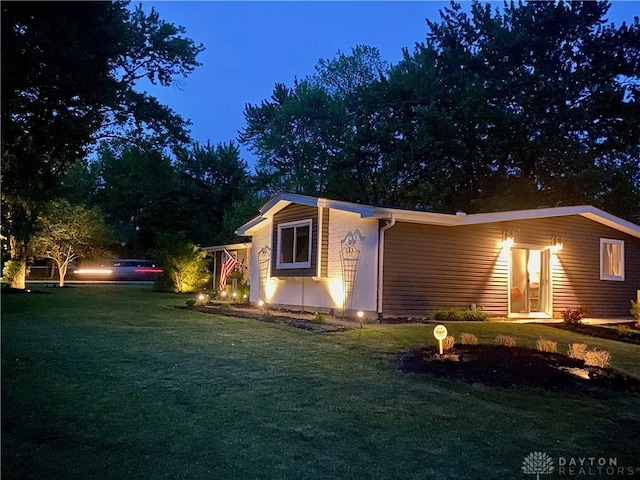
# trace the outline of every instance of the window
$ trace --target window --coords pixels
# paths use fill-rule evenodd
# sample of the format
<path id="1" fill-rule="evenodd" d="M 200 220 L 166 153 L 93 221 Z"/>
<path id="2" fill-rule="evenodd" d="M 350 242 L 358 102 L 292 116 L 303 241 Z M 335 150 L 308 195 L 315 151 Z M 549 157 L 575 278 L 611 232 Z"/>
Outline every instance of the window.
<path id="1" fill-rule="evenodd" d="M 285 223 L 278 225 L 278 245 L 277 268 L 311 268 L 311 236 L 312 220 L 304 220 L 304 221 Z"/>
<path id="2" fill-rule="evenodd" d="M 624 241 L 601 238 L 600 241 L 600 279 L 603 280 L 624 281 Z"/>

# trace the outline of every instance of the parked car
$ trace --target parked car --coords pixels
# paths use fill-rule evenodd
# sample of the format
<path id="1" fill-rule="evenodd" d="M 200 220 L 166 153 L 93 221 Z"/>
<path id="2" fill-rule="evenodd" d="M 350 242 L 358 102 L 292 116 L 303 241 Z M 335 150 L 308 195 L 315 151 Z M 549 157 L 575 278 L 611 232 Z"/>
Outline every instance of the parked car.
<path id="1" fill-rule="evenodd" d="M 76 279 L 97 280 L 118 280 L 141 281 L 153 281 L 163 271 L 158 262 L 152 260 L 136 259 L 115 259 L 95 265 L 88 264 L 82 265 L 72 272 Z"/>

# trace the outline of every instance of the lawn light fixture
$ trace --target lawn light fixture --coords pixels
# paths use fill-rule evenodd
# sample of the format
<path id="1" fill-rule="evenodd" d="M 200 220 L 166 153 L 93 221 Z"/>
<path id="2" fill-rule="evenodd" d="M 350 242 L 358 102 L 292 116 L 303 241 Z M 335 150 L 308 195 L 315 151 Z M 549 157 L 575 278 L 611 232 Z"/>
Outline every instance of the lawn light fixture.
<path id="1" fill-rule="evenodd" d="M 363 324 L 364 312 L 360 310 L 356 314 L 359 320 L 361 330 L 363 328 Z"/>
<path id="2" fill-rule="evenodd" d="M 503 232 L 502 239 L 502 246 L 508 248 L 512 247 L 514 244 L 514 236 L 513 231 L 510 230 L 508 231 Z"/>
<path id="3" fill-rule="evenodd" d="M 220 293 L 220 295 L 222 298 L 226 298 L 228 294 L 227 293 L 225 290 L 222 290 Z"/>
<path id="4" fill-rule="evenodd" d="M 198 300 L 201 302 L 205 300 L 206 297 L 205 296 L 203 293 L 200 293 L 198 296 Z"/>
<path id="5" fill-rule="evenodd" d="M 234 299 L 237 298 L 237 292 L 234 291 L 232 294 L 232 296 Z"/>
<path id="6" fill-rule="evenodd" d="M 259 307 L 263 307 L 265 304 L 266 303 L 262 300 L 259 300 L 258 305 Z"/>

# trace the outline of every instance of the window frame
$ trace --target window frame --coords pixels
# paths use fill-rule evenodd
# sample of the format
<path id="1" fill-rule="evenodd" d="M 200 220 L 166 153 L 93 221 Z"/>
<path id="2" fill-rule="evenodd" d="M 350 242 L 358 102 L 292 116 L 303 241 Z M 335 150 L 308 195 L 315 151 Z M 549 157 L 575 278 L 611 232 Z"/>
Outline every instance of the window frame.
<path id="1" fill-rule="evenodd" d="M 306 219 L 304 220 L 281 223 L 277 225 L 277 241 L 276 264 L 276 269 L 306 269 L 311 268 L 311 264 L 313 236 L 313 219 Z M 297 233 L 296 229 L 300 227 L 307 227 L 309 236 L 307 254 L 307 260 L 303 262 L 295 262 L 297 243 Z M 282 230 L 293 228 L 293 253 L 292 257 L 294 260 L 293 262 L 280 262 L 283 244 L 282 243 Z"/>
<path id="2" fill-rule="evenodd" d="M 600 238 L 600 280 L 611 281 L 625 281 L 625 261 L 624 240 L 613 239 L 605 238 Z M 604 271 L 605 264 L 603 260 L 604 254 L 605 245 L 607 244 L 614 245 L 618 245 L 620 248 L 620 274 L 614 275 L 609 274 Z"/>

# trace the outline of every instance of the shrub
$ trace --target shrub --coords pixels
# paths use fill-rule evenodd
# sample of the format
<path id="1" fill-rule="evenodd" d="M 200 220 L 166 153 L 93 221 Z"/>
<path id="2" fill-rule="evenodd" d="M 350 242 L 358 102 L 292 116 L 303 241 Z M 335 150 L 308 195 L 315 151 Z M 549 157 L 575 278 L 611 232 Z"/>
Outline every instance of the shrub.
<path id="1" fill-rule="evenodd" d="M 324 324 L 326 321 L 326 319 L 324 315 L 322 314 L 316 314 L 316 315 L 312 320 L 311 319 L 312 323 L 320 324 Z"/>
<path id="2" fill-rule="evenodd" d="M 220 309 L 226 311 L 230 311 L 232 310 L 232 306 L 231 303 L 225 302 L 223 304 L 222 302 L 219 306 Z"/>
<path id="3" fill-rule="evenodd" d="M 452 336 L 448 336 L 442 341 L 443 349 L 444 350 L 452 349 L 455 343 L 455 338 Z"/>
<path id="4" fill-rule="evenodd" d="M 196 300 L 192 299 L 189 299 L 185 301 L 186 305 L 190 307 L 195 305 L 196 304 Z"/>
<path id="5" fill-rule="evenodd" d="M 461 333 L 461 337 L 460 337 L 462 345 L 477 345 L 478 341 L 477 337 L 473 334 L 469 333 Z"/>
<path id="6" fill-rule="evenodd" d="M 431 316 L 432 320 L 440 322 L 455 321 L 485 321 L 489 319 L 489 315 L 481 310 L 477 310 L 453 308 L 447 308 L 445 309 L 438 309 L 433 312 Z"/>
<path id="7" fill-rule="evenodd" d="M 564 322 L 570 325 L 578 325 L 582 323 L 582 319 L 588 314 L 588 310 L 583 307 L 571 307 L 562 311 L 561 314 Z"/>
<path id="8" fill-rule="evenodd" d="M 543 352 L 556 353 L 557 351 L 557 342 L 540 337 L 536 344 L 537 348 L 537 350 Z"/>
<path id="9" fill-rule="evenodd" d="M 462 313 L 463 321 L 485 321 L 489 320 L 489 314 L 481 310 L 473 310 L 469 309 L 467 310 L 463 310 Z"/>
<path id="10" fill-rule="evenodd" d="M 580 343 L 572 343 L 574 344 L 569 344 L 568 353 L 567 353 L 570 358 L 576 358 L 574 359 L 584 360 L 585 354 L 587 350 L 587 345 Z"/>
<path id="11" fill-rule="evenodd" d="M 594 349 L 586 351 L 584 355 L 584 361 L 586 365 L 590 366 L 594 366 L 602 368 L 606 368 L 609 366 L 611 357 L 608 351 Z"/>
<path id="12" fill-rule="evenodd" d="M 632 307 L 630 310 L 630 312 L 638 322 L 635 324 L 640 327 L 640 301 L 635 301 L 631 300 Z"/>
<path id="13" fill-rule="evenodd" d="M 495 341 L 498 345 L 510 347 L 515 347 L 516 345 L 516 339 L 513 337 L 506 335 L 499 334 L 495 337 Z"/>

